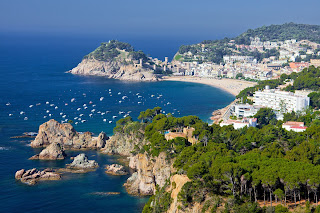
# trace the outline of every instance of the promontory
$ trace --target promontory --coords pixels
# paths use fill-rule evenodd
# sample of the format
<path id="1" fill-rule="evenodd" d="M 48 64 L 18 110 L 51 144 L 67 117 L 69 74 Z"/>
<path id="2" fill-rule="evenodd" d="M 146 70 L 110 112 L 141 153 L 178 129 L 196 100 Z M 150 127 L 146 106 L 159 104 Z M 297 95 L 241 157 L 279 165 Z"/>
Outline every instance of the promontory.
<path id="1" fill-rule="evenodd" d="M 152 61 L 141 51 L 135 51 L 133 47 L 129 43 L 120 42 L 116 40 L 110 40 L 109 42 L 103 43 L 97 48 L 92 52 L 85 56 L 81 62 L 74 68 L 67 72 L 74 74 L 85 75 L 104 76 L 110 78 L 131 81 L 157 81 L 157 77 L 154 73 L 154 65 Z"/>

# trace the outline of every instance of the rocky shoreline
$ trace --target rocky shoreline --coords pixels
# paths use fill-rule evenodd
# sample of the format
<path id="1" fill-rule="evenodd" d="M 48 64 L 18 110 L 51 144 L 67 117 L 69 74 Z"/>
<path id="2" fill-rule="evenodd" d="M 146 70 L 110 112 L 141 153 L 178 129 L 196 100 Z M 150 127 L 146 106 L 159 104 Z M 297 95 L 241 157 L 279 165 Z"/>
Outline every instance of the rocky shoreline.
<path id="1" fill-rule="evenodd" d="M 153 74 L 153 70 L 149 69 L 142 66 L 138 66 L 133 64 L 125 64 L 119 61 L 100 61 L 92 58 L 88 59 L 83 59 L 76 67 L 71 70 L 66 72 L 68 73 L 80 75 L 103 76 L 109 78 L 122 80 L 129 81 L 158 81 L 158 78 Z"/>

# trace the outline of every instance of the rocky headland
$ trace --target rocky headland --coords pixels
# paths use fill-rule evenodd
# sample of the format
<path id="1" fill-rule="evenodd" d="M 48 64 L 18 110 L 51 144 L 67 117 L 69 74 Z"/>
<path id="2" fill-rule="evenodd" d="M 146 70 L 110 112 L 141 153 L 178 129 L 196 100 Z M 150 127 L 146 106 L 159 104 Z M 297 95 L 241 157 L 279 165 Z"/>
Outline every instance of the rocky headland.
<path id="1" fill-rule="evenodd" d="M 85 56 L 81 62 L 74 68 L 68 72 L 73 74 L 84 75 L 104 76 L 110 78 L 131 81 L 157 81 L 157 77 L 154 75 L 151 63 L 144 53 L 141 51 L 135 51 L 130 44 L 113 40 L 102 44 L 95 50 L 89 54 Z"/>
<path id="2" fill-rule="evenodd" d="M 42 171 L 40 171 L 35 168 L 27 170 L 23 169 L 19 170 L 15 173 L 15 179 L 19 180 L 23 183 L 30 185 L 33 185 L 40 181 L 47 180 L 57 180 L 61 179 L 61 175 L 53 170 L 51 169 L 46 169 Z"/>

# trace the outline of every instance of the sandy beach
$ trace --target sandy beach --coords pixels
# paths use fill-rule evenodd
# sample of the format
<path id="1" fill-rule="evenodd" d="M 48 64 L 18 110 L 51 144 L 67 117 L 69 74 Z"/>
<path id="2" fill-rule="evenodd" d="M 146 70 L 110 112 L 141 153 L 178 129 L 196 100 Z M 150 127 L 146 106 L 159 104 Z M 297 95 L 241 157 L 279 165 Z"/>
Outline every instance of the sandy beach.
<path id="1" fill-rule="evenodd" d="M 209 85 L 223 90 L 230 93 L 235 96 L 239 94 L 239 92 L 248 87 L 251 87 L 256 85 L 258 83 L 254 82 L 250 82 L 241 80 L 231 79 L 213 79 L 197 77 L 183 76 L 173 76 L 171 77 L 167 77 L 163 78 L 163 80 L 170 81 L 179 81 L 188 82 L 199 83 Z"/>

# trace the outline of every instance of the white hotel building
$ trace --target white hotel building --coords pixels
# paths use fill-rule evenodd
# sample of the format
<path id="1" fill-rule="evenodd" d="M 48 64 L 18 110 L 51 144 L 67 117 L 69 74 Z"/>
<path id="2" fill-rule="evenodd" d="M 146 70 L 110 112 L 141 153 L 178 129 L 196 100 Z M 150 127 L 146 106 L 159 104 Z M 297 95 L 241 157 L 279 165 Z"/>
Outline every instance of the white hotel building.
<path id="1" fill-rule="evenodd" d="M 254 95 L 254 105 L 257 106 L 261 106 L 271 108 L 274 110 L 282 111 L 282 113 L 290 112 L 295 111 L 293 112 L 301 111 L 305 109 L 309 106 L 310 100 L 310 99 L 307 95 L 297 94 L 290 92 L 282 91 L 273 89 L 269 89 L 268 85 L 267 87 L 266 85 L 266 89 L 262 91 L 256 91 Z"/>

